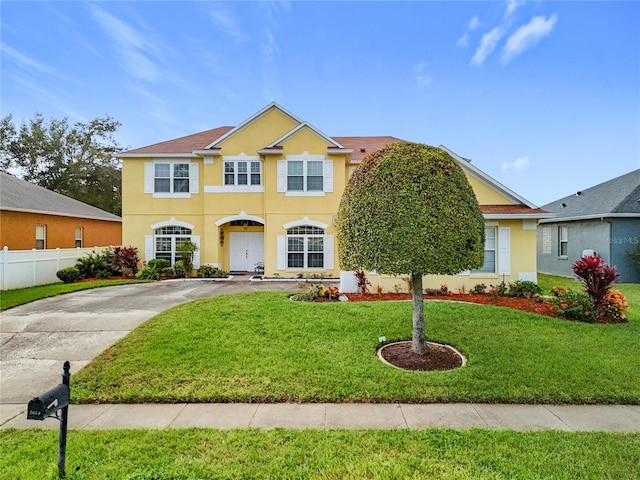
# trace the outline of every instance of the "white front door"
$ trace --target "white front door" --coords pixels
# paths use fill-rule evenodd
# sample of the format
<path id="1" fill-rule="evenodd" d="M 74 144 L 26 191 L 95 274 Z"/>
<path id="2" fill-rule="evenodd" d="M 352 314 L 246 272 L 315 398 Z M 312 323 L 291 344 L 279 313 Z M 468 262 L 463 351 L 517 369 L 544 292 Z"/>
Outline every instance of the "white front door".
<path id="1" fill-rule="evenodd" d="M 230 232 L 229 237 L 229 259 L 230 271 L 254 271 L 256 263 L 260 262 L 264 262 L 264 232 Z"/>

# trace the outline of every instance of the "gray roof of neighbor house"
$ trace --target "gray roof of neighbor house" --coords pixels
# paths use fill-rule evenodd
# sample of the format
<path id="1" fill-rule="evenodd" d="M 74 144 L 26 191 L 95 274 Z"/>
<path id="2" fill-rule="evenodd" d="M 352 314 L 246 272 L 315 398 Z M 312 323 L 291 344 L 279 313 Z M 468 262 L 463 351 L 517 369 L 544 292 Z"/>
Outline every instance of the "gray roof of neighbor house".
<path id="1" fill-rule="evenodd" d="M 605 217 L 640 217 L 640 168 L 623 175 L 544 205 L 541 208 L 556 215 L 552 218 L 544 221 L 548 222 L 563 220 L 574 220 Z"/>
<path id="2" fill-rule="evenodd" d="M 0 172 L 0 210 L 14 211 L 72 217 L 84 218 L 118 222 L 122 221 L 121 217 L 63 195 L 57 193 L 18 178 L 4 172 Z"/>

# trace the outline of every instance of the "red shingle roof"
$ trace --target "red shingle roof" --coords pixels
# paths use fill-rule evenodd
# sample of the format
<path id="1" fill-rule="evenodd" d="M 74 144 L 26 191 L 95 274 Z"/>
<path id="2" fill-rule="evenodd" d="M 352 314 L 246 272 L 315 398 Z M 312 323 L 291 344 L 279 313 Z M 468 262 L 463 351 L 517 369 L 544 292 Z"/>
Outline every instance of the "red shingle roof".
<path id="1" fill-rule="evenodd" d="M 403 141 L 403 140 L 390 136 L 376 136 L 370 137 L 360 136 L 358 137 L 331 137 L 336 141 L 341 144 L 344 148 L 353 150 L 351 158 L 352 161 L 362 160 L 366 156 L 384 146 L 394 143 Z"/>
<path id="2" fill-rule="evenodd" d="M 520 204 L 508 204 L 506 205 L 481 205 L 480 207 L 483 214 L 495 214 L 508 214 L 512 215 L 525 214 L 541 214 L 548 213 L 544 210 L 539 208 L 531 208 L 526 205 Z"/>
<path id="3" fill-rule="evenodd" d="M 211 143 L 225 134 L 234 127 L 224 126 L 171 140 L 162 142 L 128 151 L 125 153 L 138 154 L 167 154 L 190 153 L 195 150 L 201 150 Z"/>

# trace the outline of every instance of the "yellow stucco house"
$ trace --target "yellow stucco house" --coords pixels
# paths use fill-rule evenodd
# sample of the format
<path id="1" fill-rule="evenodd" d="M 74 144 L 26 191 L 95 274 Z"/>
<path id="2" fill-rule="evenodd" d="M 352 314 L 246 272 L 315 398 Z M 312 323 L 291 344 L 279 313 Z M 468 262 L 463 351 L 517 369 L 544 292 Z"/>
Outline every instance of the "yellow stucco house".
<path id="1" fill-rule="evenodd" d="M 122 200 L 123 244 L 137 246 L 144 259 L 165 258 L 175 262 L 176 246 L 189 237 L 198 246 L 193 265 L 210 264 L 232 272 L 253 272 L 264 266 L 264 277 L 291 278 L 318 276 L 341 277 L 342 290 L 351 291 L 355 286 L 352 273 L 339 271 L 334 222 L 342 193 L 351 174 L 366 155 L 385 145 L 402 140 L 390 136 L 360 137 L 331 137 L 272 102 L 236 127 L 221 127 L 121 153 L 122 165 Z M 485 265 L 476 271 L 462 272 L 455 277 L 425 277 L 425 286 L 439 286 L 445 282 L 451 290 L 471 287 L 479 283 L 494 284 L 522 279 L 536 280 L 536 230 L 538 219 L 546 216 L 545 212 L 494 180 L 462 158 L 449 151 L 459 161 L 475 192 L 486 220 Z M 401 282 L 397 277 L 383 278 L 372 273 L 369 277 L 372 284 L 389 289 Z"/>

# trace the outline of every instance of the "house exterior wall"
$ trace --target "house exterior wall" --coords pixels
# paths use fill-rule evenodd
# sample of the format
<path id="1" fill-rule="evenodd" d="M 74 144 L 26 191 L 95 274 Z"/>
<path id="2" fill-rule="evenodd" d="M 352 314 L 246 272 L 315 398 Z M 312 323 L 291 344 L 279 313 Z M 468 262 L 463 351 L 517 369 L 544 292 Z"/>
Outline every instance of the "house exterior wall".
<path id="1" fill-rule="evenodd" d="M 230 243 L 231 238 L 237 239 L 242 232 L 251 233 L 262 232 L 264 236 L 264 273 L 269 277 L 295 278 L 302 275 L 339 276 L 338 249 L 334 220 L 349 174 L 348 153 L 334 147 L 329 139 L 311 127 L 299 123 L 278 109 L 272 109 L 255 118 L 215 144 L 219 151 L 178 155 L 124 156 L 122 169 L 123 223 L 123 244 L 136 246 L 146 259 L 154 258 L 154 227 L 161 225 L 182 225 L 192 229 L 192 235 L 199 246 L 198 258 L 193 265 L 210 264 L 232 271 L 232 253 L 238 254 Z M 535 244 L 536 240 L 535 220 L 500 218 L 487 220 L 487 226 L 500 231 L 499 267 L 492 273 L 469 273 L 448 277 L 429 277 L 424 286 L 436 287 L 446 282 L 451 289 L 470 288 L 477 283 L 494 284 L 522 279 L 535 280 L 536 270 Z M 286 263 L 286 229 L 303 225 L 324 229 L 324 268 L 287 268 Z M 162 198 L 146 188 L 150 164 L 174 161 L 191 163 L 198 176 L 189 193 L 179 198 Z M 306 161 L 323 161 L 323 191 L 287 191 L 286 161 Z M 261 185 L 225 185 L 225 161 L 261 162 Z M 513 204 L 513 200 L 473 175 L 468 167 L 465 171 L 481 205 Z M 376 279 L 388 290 L 401 281 L 397 277 Z"/>
<path id="2" fill-rule="evenodd" d="M 75 231 L 77 227 L 83 227 L 83 245 L 88 247 L 110 245 L 122 245 L 122 224 L 118 222 L 43 214 L 2 210 L 0 214 L 0 246 L 5 246 L 12 250 L 28 250 L 36 248 L 36 225 L 46 225 L 46 239 L 45 248 L 49 249 L 60 248 L 75 248 Z"/>
<path id="3" fill-rule="evenodd" d="M 572 265 L 581 257 L 584 250 L 593 250 L 607 263 L 611 263 L 610 247 L 611 229 L 609 223 L 598 220 L 585 220 L 581 221 L 542 223 L 538 228 L 537 246 L 538 270 L 542 273 L 557 275 L 568 277 L 573 277 Z M 559 255 L 559 237 L 561 227 L 567 227 L 567 255 Z"/>
<path id="4" fill-rule="evenodd" d="M 632 260 L 628 255 L 628 252 L 637 251 L 640 246 L 640 218 L 616 218 L 611 220 L 611 264 L 616 266 L 622 282 L 627 283 L 640 283 L 640 267 L 634 264 Z"/>

